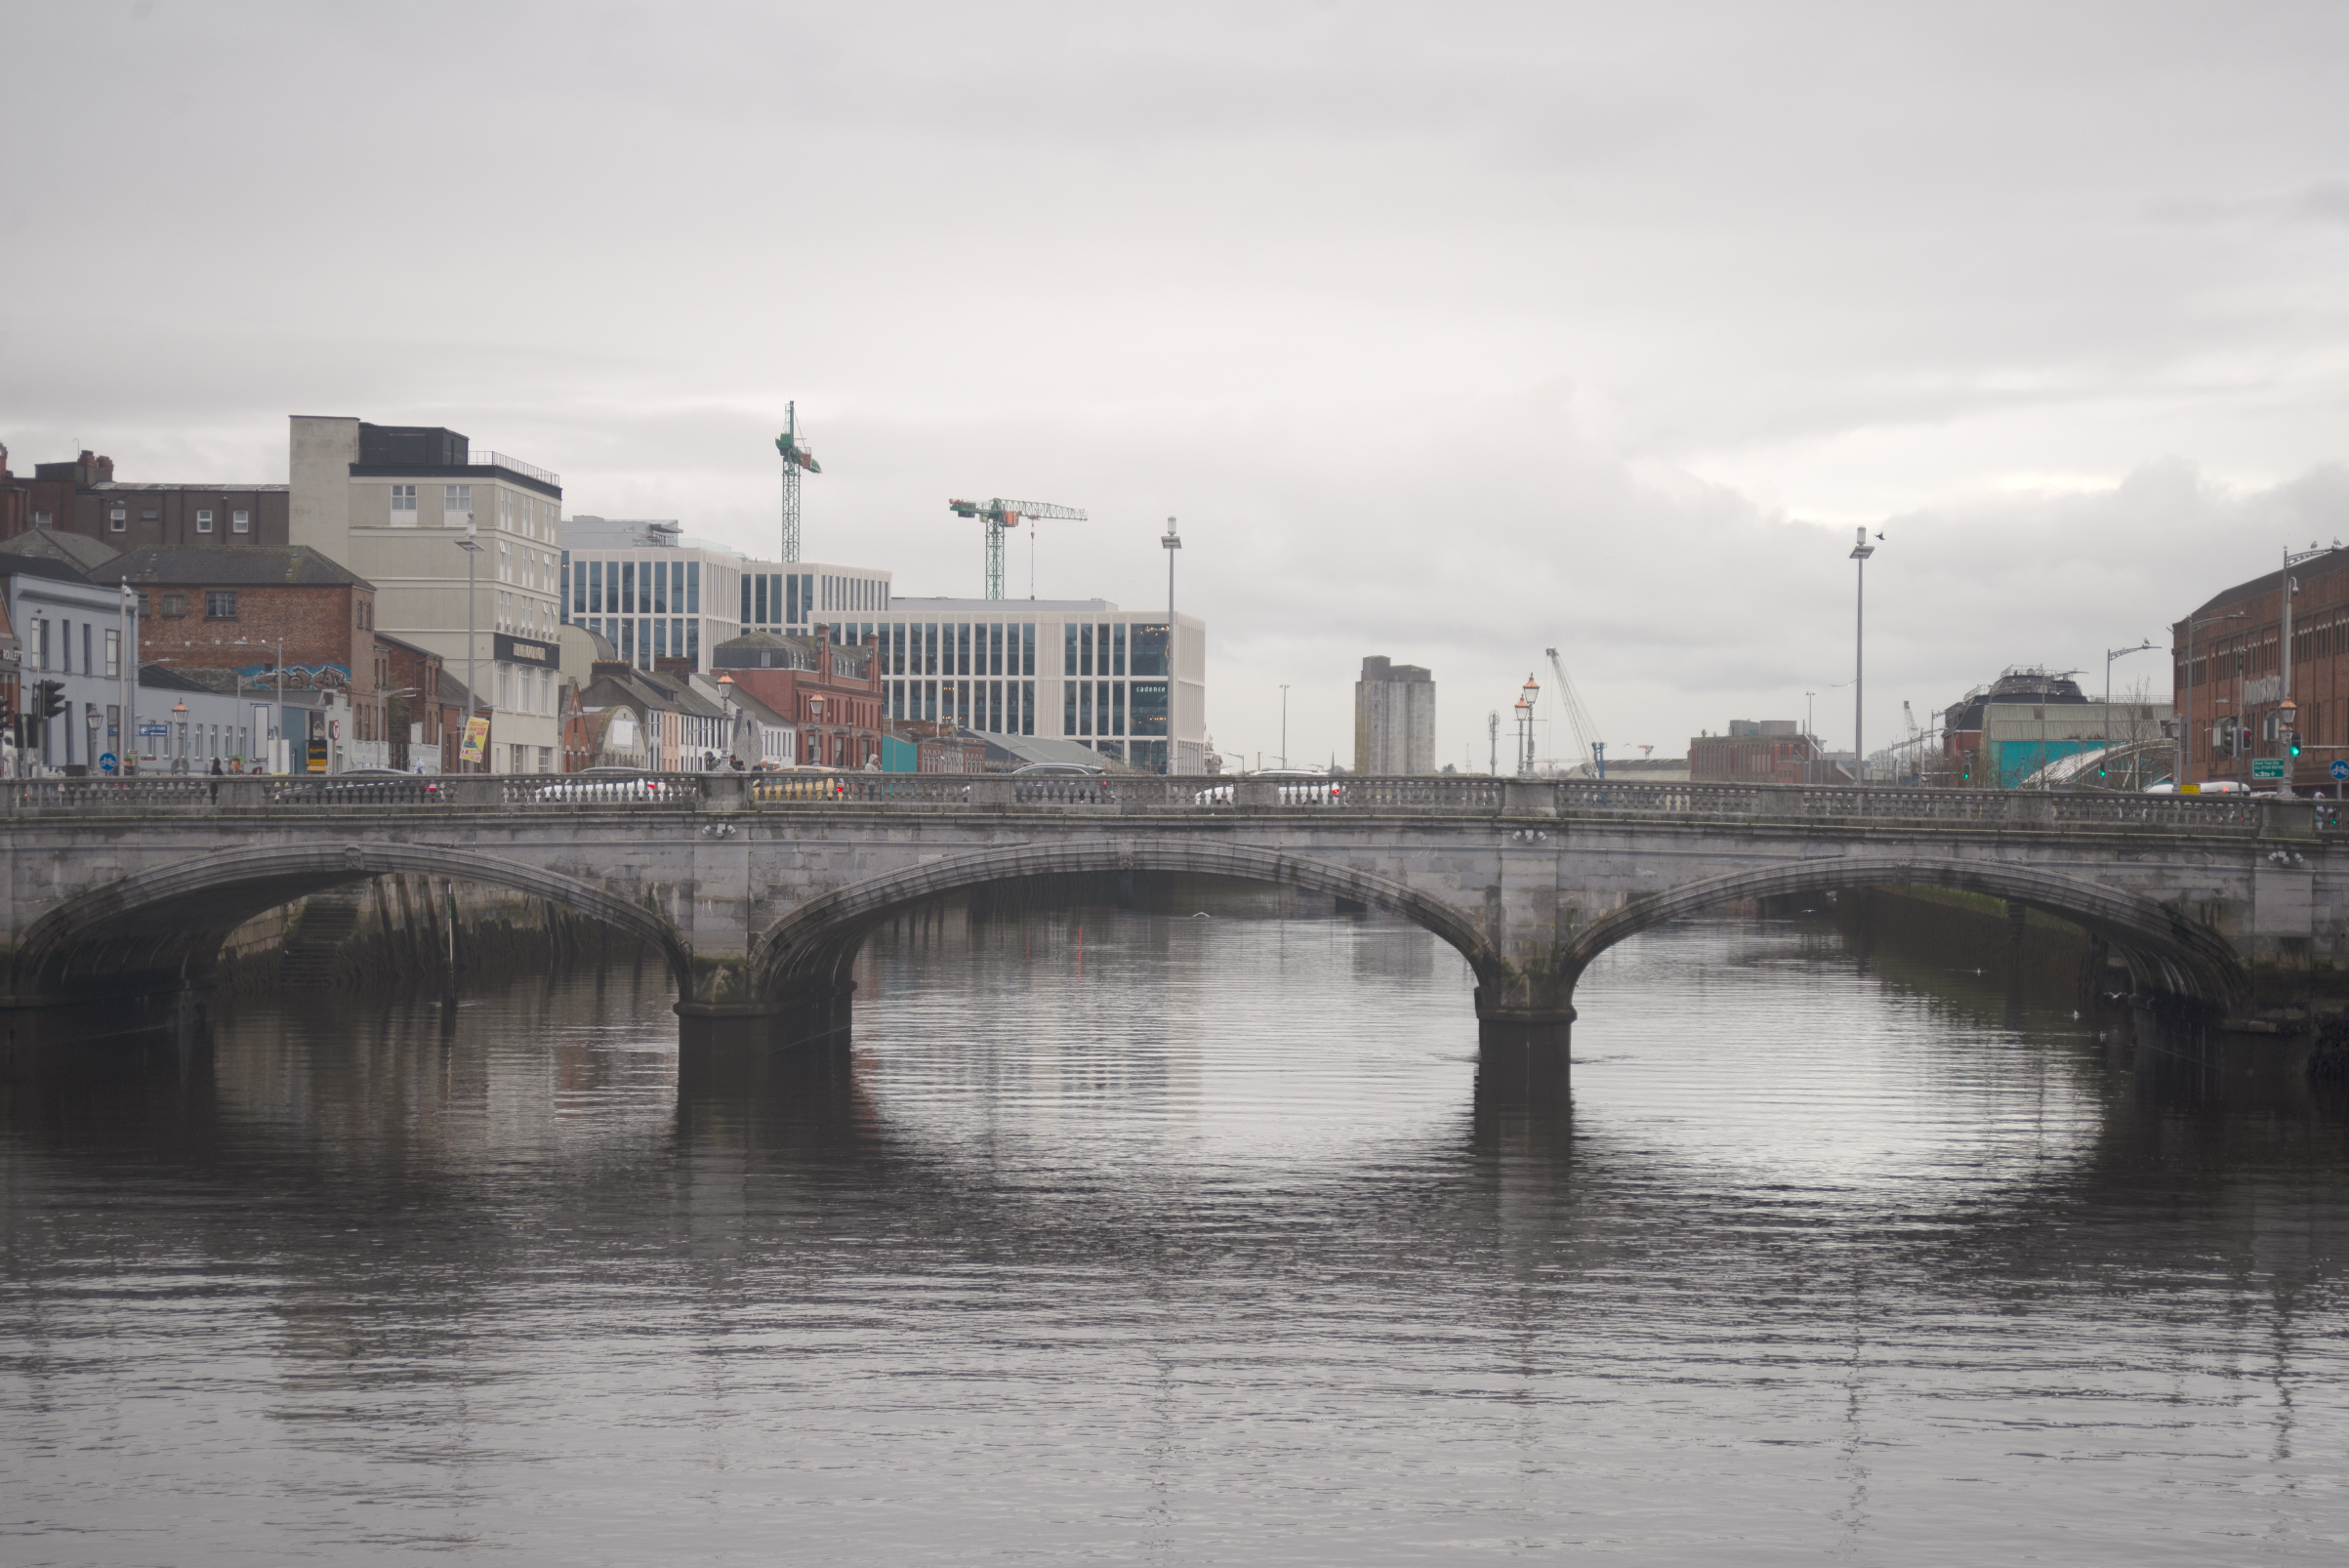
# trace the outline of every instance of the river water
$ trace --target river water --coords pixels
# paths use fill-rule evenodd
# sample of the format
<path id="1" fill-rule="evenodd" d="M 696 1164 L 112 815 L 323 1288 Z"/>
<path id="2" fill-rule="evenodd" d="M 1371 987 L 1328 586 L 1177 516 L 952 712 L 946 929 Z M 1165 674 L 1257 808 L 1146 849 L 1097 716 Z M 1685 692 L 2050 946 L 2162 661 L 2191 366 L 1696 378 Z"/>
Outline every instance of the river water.
<path id="1" fill-rule="evenodd" d="M 6 1093 L 0 1128 L 0 1560 L 12 1564 L 407 1562 L 1379 1563 L 1558 1557 L 1646 1563 L 2327 1562 L 2349 1557 L 2348 1116 L 2302 1095 L 2228 1096 L 2141 1080 L 2065 1011 L 2009 1015 L 1992 980 L 1852 950 L 1821 924 L 1711 922 L 1654 930 L 1607 955 L 1581 986 L 1570 1111 L 1479 1103 L 1467 972 L 1427 933 L 1380 918 L 1248 919 L 1233 905 L 1207 919 L 1091 908 L 974 923 L 948 909 L 879 933 L 863 960 L 853 1052 L 834 1066 L 681 1088 L 660 968 L 531 978 L 444 1007 L 298 997 L 223 1019 L 212 1051 Z"/>

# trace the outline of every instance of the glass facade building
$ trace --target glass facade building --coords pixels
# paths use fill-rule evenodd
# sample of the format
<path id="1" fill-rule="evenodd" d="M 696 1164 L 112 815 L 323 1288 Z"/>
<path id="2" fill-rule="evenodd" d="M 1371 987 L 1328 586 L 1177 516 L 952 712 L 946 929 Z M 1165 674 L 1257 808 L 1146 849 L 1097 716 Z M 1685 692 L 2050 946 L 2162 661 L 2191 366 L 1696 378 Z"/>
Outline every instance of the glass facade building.
<path id="1" fill-rule="evenodd" d="M 561 619 L 608 638 L 621 658 L 649 671 L 663 658 L 683 659 L 696 672 L 709 673 L 712 647 L 751 631 L 807 636 L 815 625 L 841 623 L 854 605 L 886 610 L 891 598 L 889 572 L 813 563 L 785 564 L 753 560 L 725 549 L 690 541 L 624 546 L 566 536 L 560 579 Z M 840 625 L 833 641 L 861 640 Z"/>
<path id="2" fill-rule="evenodd" d="M 1199 771 L 1204 765 L 1204 623 L 1178 616 L 1172 637 L 1165 612 L 1127 612 L 1103 600 L 1067 601 L 899 598 L 890 618 L 843 625 L 842 640 L 876 642 L 890 722 L 950 721 L 981 732 L 1066 739 L 1151 770 Z"/>

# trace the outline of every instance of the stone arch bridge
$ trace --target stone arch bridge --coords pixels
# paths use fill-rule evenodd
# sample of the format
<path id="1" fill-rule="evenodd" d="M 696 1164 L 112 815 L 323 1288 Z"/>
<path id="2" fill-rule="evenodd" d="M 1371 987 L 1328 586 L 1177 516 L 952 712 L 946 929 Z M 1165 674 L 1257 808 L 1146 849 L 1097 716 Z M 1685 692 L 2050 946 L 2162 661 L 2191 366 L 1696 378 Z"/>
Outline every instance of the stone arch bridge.
<path id="1" fill-rule="evenodd" d="M 513 776 L 382 783 L 244 778 L 15 782 L 4 818 L 9 1039 L 62 1007 L 185 997 L 206 987 L 224 936 L 251 916 L 294 898 L 398 871 L 507 887 L 603 921 L 658 951 L 672 968 L 688 1035 L 735 1033 L 787 1042 L 838 1031 L 846 1021 L 853 958 L 869 931 L 911 903 L 1010 878 L 1069 872 L 1188 872 L 1292 885 L 1399 913 L 1437 933 L 1470 963 L 1486 1051 L 1564 1052 L 1576 978 L 1607 947 L 1648 927 L 1740 899 L 1913 884 L 1970 890 L 2063 916 L 2103 938 L 2125 964 L 2142 1010 L 2207 1020 L 2309 984 L 2343 959 L 2349 838 L 2308 802 L 1870 788 L 1367 778 L 1328 785 L 1145 777 L 1110 781 L 854 774 L 823 783 L 724 773 L 616 786 Z"/>

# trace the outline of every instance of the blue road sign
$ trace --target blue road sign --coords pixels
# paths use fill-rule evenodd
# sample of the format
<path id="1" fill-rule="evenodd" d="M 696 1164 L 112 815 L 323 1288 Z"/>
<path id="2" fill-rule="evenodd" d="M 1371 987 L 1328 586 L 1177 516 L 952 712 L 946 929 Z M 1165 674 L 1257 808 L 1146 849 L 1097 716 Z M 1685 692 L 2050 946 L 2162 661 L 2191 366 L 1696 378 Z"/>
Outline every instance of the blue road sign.
<path id="1" fill-rule="evenodd" d="M 114 753 L 109 752 L 102 754 L 100 761 L 100 766 L 103 772 L 110 774 L 116 771 L 118 764 L 118 760 Z"/>
<path id="2" fill-rule="evenodd" d="M 2349 780 L 2349 761 L 2336 760 L 2330 765 L 2330 776 L 2336 780 Z"/>

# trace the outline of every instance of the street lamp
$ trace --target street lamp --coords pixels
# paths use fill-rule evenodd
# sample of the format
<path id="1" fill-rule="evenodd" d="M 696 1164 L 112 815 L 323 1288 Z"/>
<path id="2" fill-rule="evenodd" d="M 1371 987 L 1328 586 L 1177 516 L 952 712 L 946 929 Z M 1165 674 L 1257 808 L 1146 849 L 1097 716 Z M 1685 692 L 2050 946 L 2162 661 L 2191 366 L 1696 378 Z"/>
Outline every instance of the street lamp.
<path id="1" fill-rule="evenodd" d="M 2158 645 L 2150 639 L 2137 645 L 2106 651 L 2106 675 L 2104 696 L 2104 750 L 2109 753 L 2112 741 L 2110 720 L 2112 663 L 2116 658 L 2153 649 Z"/>
<path id="2" fill-rule="evenodd" d="M 137 641 L 139 598 L 136 591 L 127 580 L 121 585 L 119 605 L 118 712 L 120 717 L 117 746 L 119 772 L 125 776 L 135 771 L 137 722 L 135 707 L 137 688 Z"/>
<path id="3" fill-rule="evenodd" d="M 1174 581 L 1175 553 L 1181 548 L 1175 517 L 1169 516 L 1161 544 L 1168 553 L 1169 578 L 1169 616 L 1166 646 L 1168 696 L 1165 774 L 1172 775 L 1174 771 L 1176 693 Z"/>
<path id="4" fill-rule="evenodd" d="M 475 558 L 484 549 L 478 542 L 473 515 L 468 512 L 466 535 L 454 542 L 467 553 L 468 590 L 467 599 L 468 625 L 466 706 L 458 752 L 458 767 L 464 771 L 463 752 L 466 743 L 471 737 L 471 725 L 474 721 L 476 700 L 475 693 Z M 482 763 L 487 762 L 485 746 Z"/>
<path id="5" fill-rule="evenodd" d="M 1864 716 L 1864 583 L 1865 563 L 1875 551 L 1868 541 L 1867 530 L 1863 524 L 1856 529 L 1856 542 L 1849 557 L 1856 562 L 1855 601 L 1855 782 L 1865 785 L 1866 768 L 1863 727 Z"/>
<path id="6" fill-rule="evenodd" d="M 1285 769 L 1289 766 L 1286 751 L 1286 716 L 1289 686 L 1286 682 L 1280 685 L 1282 695 L 1280 765 Z"/>
<path id="7" fill-rule="evenodd" d="M 1541 687 L 1530 673 L 1514 707 L 1519 726 L 1519 754 L 1516 771 L 1519 777 L 1532 776 L 1534 756 L 1533 718 Z"/>
<path id="8" fill-rule="evenodd" d="M 2233 611 L 2221 615 L 2190 620 L 2187 625 L 2185 684 L 2186 688 L 2185 713 L 2179 728 L 2178 760 L 2172 788 L 2182 793 L 2185 788 L 2191 761 L 2191 740 L 2194 685 L 2195 681 L 2194 633 L 2202 627 L 2229 620 L 2245 618 L 2247 611 Z"/>
<path id="9" fill-rule="evenodd" d="M 184 775 L 188 770 L 187 762 L 188 745 L 187 728 L 187 708 L 183 699 L 175 702 L 172 712 L 178 722 L 178 754 L 174 762 L 172 771 Z"/>
<path id="10" fill-rule="evenodd" d="M 98 764 L 100 734 L 103 719 L 97 704 L 89 704 L 87 710 L 86 721 L 89 733 L 89 747 L 86 756 L 94 773 L 100 771 Z"/>

